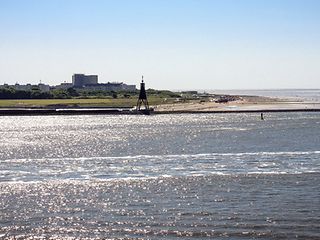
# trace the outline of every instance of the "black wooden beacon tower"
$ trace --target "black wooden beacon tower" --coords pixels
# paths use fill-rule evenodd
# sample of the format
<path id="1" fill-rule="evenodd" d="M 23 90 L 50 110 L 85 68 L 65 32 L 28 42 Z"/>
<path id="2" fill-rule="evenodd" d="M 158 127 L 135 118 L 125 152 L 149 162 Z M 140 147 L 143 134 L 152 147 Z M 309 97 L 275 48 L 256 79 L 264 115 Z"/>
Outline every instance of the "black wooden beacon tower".
<path id="1" fill-rule="evenodd" d="M 142 77 L 142 81 L 140 85 L 140 89 L 139 98 L 137 104 L 137 110 L 140 111 L 144 111 L 148 112 L 149 110 L 149 106 L 146 93 L 144 80 L 143 79 L 143 75 Z M 141 109 L 142 104 L 144 107 L 144 109 Z"/>

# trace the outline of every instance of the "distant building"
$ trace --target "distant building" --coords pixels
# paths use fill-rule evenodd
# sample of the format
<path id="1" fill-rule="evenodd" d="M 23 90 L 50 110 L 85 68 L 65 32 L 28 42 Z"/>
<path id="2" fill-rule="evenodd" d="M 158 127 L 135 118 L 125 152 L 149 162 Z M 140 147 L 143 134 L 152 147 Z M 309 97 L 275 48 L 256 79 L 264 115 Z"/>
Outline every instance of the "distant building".
<path id="1" fill-rule="evenodd" d="M 124 83 L 113 83 L 107 82 L 109 83 L 93 84 L 88 84 L 84 86 L 85 89 L 92 90 L 110 91 L 135 91 L 136 89 L 136 85 L 128 85 Z"/>
<path id="2" fill-rule="evenodd" d="M 50 90 L 50 86 L 45 84 L 40 83 L 39 85 L 38 83 L 38 87 L 41 92 L 49 92 Z"/>
<path id="3" fill-rule="evenodd" d="M 30 91 L 32 90 L 32 86 L 31 84 L 21 85 L 17 83 L 15 85 L 9 86 L 12 87 L 16 90 L 26 91 Z"/>
<path id="4" fill-rule="evenodd" d="M 112 91 L 136 91 L 136 85 L 129 85 L 122 82 L 114 82 L 102 83 L 98 83 L 98 75 L 73 74 L 72 79 L 72 83 L 64 82 L 60 84 L 55 86 L 51 86 L 40 82 L 38 85 L 30 84 L 21 85 L 17 83 L 13 85 L 4 84 L 0 85 L 0 89 L 11 88 L 17 90 L 23 91 L 27 91 L 38 90 L 42 92 L 48 92 L 52 89 L 61 89 L 66 90 L 70 88 L 89 90 Z"/>
<path id="5" fill-rule="evenodd" d="M 61 83 L 61 84 L 54 87 L 54 88 L 58 89 L 62 89 L 66 90 L 73 87 L 73 84 L 71 83 Z"/>
<path id="6" fill-rule="evenodd" d="M 111 91 L 135 91 L 136 89 L 136 85 L 128 85 L 122 82 L 119 83 L 115 82 L 102 83 L 98 83 L 98 76 L 96 75 L 75 74 L 74 74 L 72 77 L 72 85 L 71 87 L 84 89 L 89 90 Z M 60 88 L 65 89 L 69 88 L 71 86 L 67 83 L 66 83 L 56 86 L 56 88 Z"/>
<path id="7" fill-rule="evenodd" d="M 78 74 L 74 74 L 72 77 L 72 83 L 73 87 L 78 88 L 84 87 L 86 85 L 98 84 L 98 76 L 96 75 L 92 75 Z"/>

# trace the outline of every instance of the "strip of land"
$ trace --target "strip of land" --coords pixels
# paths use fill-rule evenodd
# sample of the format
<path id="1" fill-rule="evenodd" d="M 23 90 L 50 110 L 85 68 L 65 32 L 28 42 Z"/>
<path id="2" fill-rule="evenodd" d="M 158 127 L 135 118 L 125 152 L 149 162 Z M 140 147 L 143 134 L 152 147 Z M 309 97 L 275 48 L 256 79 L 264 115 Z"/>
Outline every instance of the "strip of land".
<path id="1" fill-rule="evenodd" d="M 241 96 L 238 100 L 225 102 L 221 103 L 213 101 L 205 102 L 200 102 L 168 104 L 163 104 L 156 107 L 156 111 L 165 113 L 176 112 L 204 112 L 208 113 L 227 112 L 268 112 L 291 111 L 320 111 L 320 102 L 308 102 L 299 100 L 291 99 L 283 99 L 262 97 L 252 96 Z"/>
<path id="2" fill-rule="evenodd" d="M 235 96 L 225 95 L 214 98 L 210 97 L 189 100 L 154 98 L 149 99 L 154 114 L 171 114 L 194 113 L 230 113 L 253 112 L 292 112 L 301 111 L 299 112 L 313 111 L 320 112 L 320 102 L 308 102 L 295 99 L 283 99 L 263 97 L 253 96 Z M 128 99 L 123 99 L 54 99 L 18 100 L 0 100 L 0 115 L 67 115 L 96 114 L 141 114 L 135 110 L 136 99 L 132 98 Z"/>

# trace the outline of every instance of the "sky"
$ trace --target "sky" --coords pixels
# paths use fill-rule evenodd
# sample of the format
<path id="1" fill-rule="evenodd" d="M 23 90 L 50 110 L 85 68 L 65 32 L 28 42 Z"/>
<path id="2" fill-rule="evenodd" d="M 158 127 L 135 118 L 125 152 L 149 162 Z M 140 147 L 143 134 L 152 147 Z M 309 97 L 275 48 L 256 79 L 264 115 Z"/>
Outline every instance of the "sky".
<path id="1" fill-rule="evenodd" d="M 320 0 L 315 0 L 0 0 L 0 84 L 30 83 L 35 84 L 40 82 L 52 85 L 56 85 L 62 82 L 70 82 L 73 73 L 97 74 L 100 82 L 122 82 L 138 85 L 143 74 L 147 88 L 177 90 L 209 89 L 262 89 L 295 88 L 320 88 Z"/>

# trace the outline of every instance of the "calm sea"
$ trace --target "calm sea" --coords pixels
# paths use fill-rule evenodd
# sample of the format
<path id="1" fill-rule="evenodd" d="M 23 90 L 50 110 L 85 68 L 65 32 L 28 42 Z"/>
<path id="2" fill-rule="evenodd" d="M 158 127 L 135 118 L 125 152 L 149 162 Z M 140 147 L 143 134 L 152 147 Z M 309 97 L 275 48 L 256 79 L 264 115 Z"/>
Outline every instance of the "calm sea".
<path id="1" fill-rule="evenodd" d="M 305 101 L 320 102 L 320 89 L 270 89 L 268 90 L 207 90 L 206 92 L 221 94 L 225 94 L 246 95 L 258 96 L 271 97 L 283 98 L 302 101 Z"/>
<path id="2" fill-rule="evenodd" d="M 29 116 L 16 117 L 0 116 L 0 239 L 227 239 L 320 239 L 320 113 L 267 113 L 263 122 L 258 114 L 222 114 L 131 116 Z"/>

